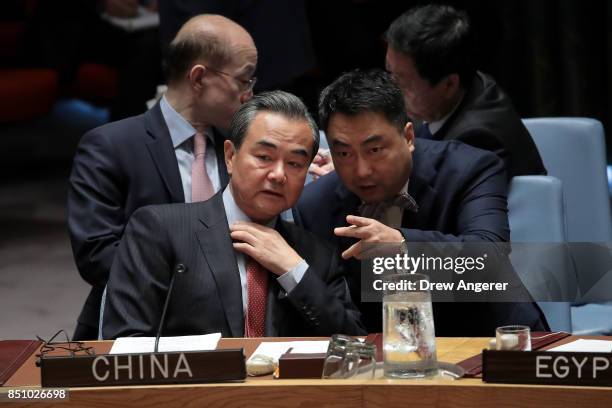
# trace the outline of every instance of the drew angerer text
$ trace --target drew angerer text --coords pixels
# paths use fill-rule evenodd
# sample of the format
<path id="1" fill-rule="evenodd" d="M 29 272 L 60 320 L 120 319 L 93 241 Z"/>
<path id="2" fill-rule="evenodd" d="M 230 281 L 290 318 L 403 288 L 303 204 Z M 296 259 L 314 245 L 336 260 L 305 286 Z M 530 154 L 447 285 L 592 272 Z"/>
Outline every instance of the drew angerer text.
<path id="1" fill-rule="evenodd" d="M 470 291 L 477 293 L 488 291 L 503 291 L 507 290 L 508 282 L 465 282 L 463 279 L 458 282 L 431 282 L 425 279 L 419 280 L 401 280 L 394 282 L 386 282 L 381 279 L 373 280 L 373 289 L 377 291 L 451 291 L 455 290 Z"/>

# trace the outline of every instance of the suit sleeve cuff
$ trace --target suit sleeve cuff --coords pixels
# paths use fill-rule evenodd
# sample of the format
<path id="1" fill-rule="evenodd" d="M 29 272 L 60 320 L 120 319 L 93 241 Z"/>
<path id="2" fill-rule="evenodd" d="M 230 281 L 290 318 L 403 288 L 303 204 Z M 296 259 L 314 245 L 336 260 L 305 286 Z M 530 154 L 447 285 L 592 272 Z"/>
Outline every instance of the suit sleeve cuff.
<path id="1" fill-rule="evenodd" d="M 305 273 L 309 267 L 305 260 L 303 260 L 293 268 L 284 274 L 278 277 L 277 280 L 284 290 L 288 294 L 297 286 L 303 277 Z"/>

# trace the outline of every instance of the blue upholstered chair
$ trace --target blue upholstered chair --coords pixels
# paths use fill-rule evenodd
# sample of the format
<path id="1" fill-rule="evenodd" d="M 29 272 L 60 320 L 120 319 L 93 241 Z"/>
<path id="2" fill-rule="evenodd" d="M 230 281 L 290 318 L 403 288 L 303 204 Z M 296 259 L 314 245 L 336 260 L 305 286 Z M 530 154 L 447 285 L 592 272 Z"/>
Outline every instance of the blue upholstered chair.
<path id="1" fill-rule="evenodd" d="M 525 285 L 535 299 L 544 313 L 552 330 L 572 332 L 572 325 L 570 307 L 570 302 L 546 301 L 548 298 L 556 300 L 573 298 L 577 292 L 574 268 L 568 258 L 567 248 L 563 244 L 566 240 L 565 215 L 563 199 L 562 184 L 559 179 L 549 176 L 518 176 L 511 180 L 508 197 L 508 213 L 511 232 L 512 252 L 510 257 L 513 265 Z"/>
<path id="2" fill-rule="evenodd" d="M 605 141 L 603 127 L 599 121 L 586 118 L 536 118 L 523 120 L 536 144 L 549 174 L 562 180 L 564 194 L 568 243 L 592 243 L 582 248 L 575 244 L 571 246 L 572 256 L 578 278 L 581 295 L 587 300 L 593 291 L 610 294 L 608 299 L 612 300 L 612 265 L 605 260 L 609 253 L 608 249 L 612 240 L 612 220 L 606 174 Z M 600 303 L 598 304 L 579 304 L 572 307 L 573 331 L 578 334 L 612 333 L 612 303 Z M 595 258 L 599 258 L 598 262 L 594 263 Z"/>

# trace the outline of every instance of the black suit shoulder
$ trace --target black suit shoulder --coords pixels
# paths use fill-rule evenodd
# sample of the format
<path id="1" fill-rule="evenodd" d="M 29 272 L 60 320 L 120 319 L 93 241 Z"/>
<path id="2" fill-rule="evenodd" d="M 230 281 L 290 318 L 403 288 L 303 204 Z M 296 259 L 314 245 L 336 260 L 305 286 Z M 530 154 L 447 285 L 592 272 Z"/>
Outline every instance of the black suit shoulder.
<path id="1" fill-rule="evenodd" d="M 492 152 L 487 150 L 463 143 L 462 141 L 456 140 L 441 141 L 441 142 L 422 139 L 415 140 L 415 150 L 413 157 L 415 163 L 412 176 L 420 176 L 428 173 L 434 170 L 435 174 L 446 172 L 456 172 L 459 174 L 465 173 L 469 169 L 476 171 L 483 167 L 499 164 L 500 160 L 498 156 Z"/>
<path id="2" fill-rule="evenodd" d="M 441 139 L 448 140 L 455 139 L 479 148 L 494 152 L 505 162 L 508 172 L 508 177 L 531 174 L 547 174 L 535 143 L 525 127 L 507 95 L 489 75 L 478 72 L 475 76 L 460 105 L 436 135 Z"/>
<path id="3" fill-rule="evenodd" d="M 500 179 L 496 184 L 502 191 L 506 191 L 506 170 L 502 161 L 497 155 L 489 151 L 471 146 L 457 140 L 444 141 L 440 142 L 419 139 L 415 143 L 415 151 L 413 157 L 414 166 L 411 178 L 417 184 L 426 184 L 437 192 L 439 197 L 448 201 L 459 199 L 475 186 L 479 185 L 482 180 L 493 178 Z M 417 200 L 421 195 L 415 192 Z M 414 192 L 413 188 L 408 190 Z"/>
<path id="4" fill-rule="evenodd" d="M 137 131 L 144 132 L 145 130 L 145 122 L 144 118 L 146 113 L 144 113 L 139 115 L 126 118 L 116 121 L 107 123 L 87 131 L 83 136 L 83 138 L 90 137 L 93 135 L 99 135 L 99 137 L 103 137 L 113 141 L 119 141 L 125 138 L 129 138 L 130 133 Z"/>
<path id="5" fill-rule="evenodd" d="M 174 203 L 147 205 L 139 208 L 133 213 L 130 222 L 135 218 L 141 220 L 145 218 L 157 220 L 155 225 L 161 229 L 171 232 L 175 236 L 166 240 L 169 242 L 182 242 L 175 238 L 180 235 L 190 234 L 202 228 L 203 219 L 212 220 L 214 224 L 221 222 L 227 223 L 227 219 L 223 207 L 222 194 L 222 190 L 210 199 L 206 201 L 190 203 Z M 151 231 L 153 234 L 157 231 Z"/>

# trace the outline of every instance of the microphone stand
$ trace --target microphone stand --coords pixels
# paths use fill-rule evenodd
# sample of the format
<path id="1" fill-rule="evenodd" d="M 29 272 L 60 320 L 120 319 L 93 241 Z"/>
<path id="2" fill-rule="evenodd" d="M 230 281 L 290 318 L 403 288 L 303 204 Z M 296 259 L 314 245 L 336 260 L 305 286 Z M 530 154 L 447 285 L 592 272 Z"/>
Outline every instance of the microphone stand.
<path id="1" fill-rule="evenodd" d="M 186 266 L 180 263 L 175 266 L 172 274 L 162 313 L 158 327 L 157 334 L 155 340 L 154 353 L 158 353 L 159 340 L 162 333 L 163 328 L 165 321 L 166 314 L 173 288 L 176 276 L 183 273 L 187 270 Z"/>

